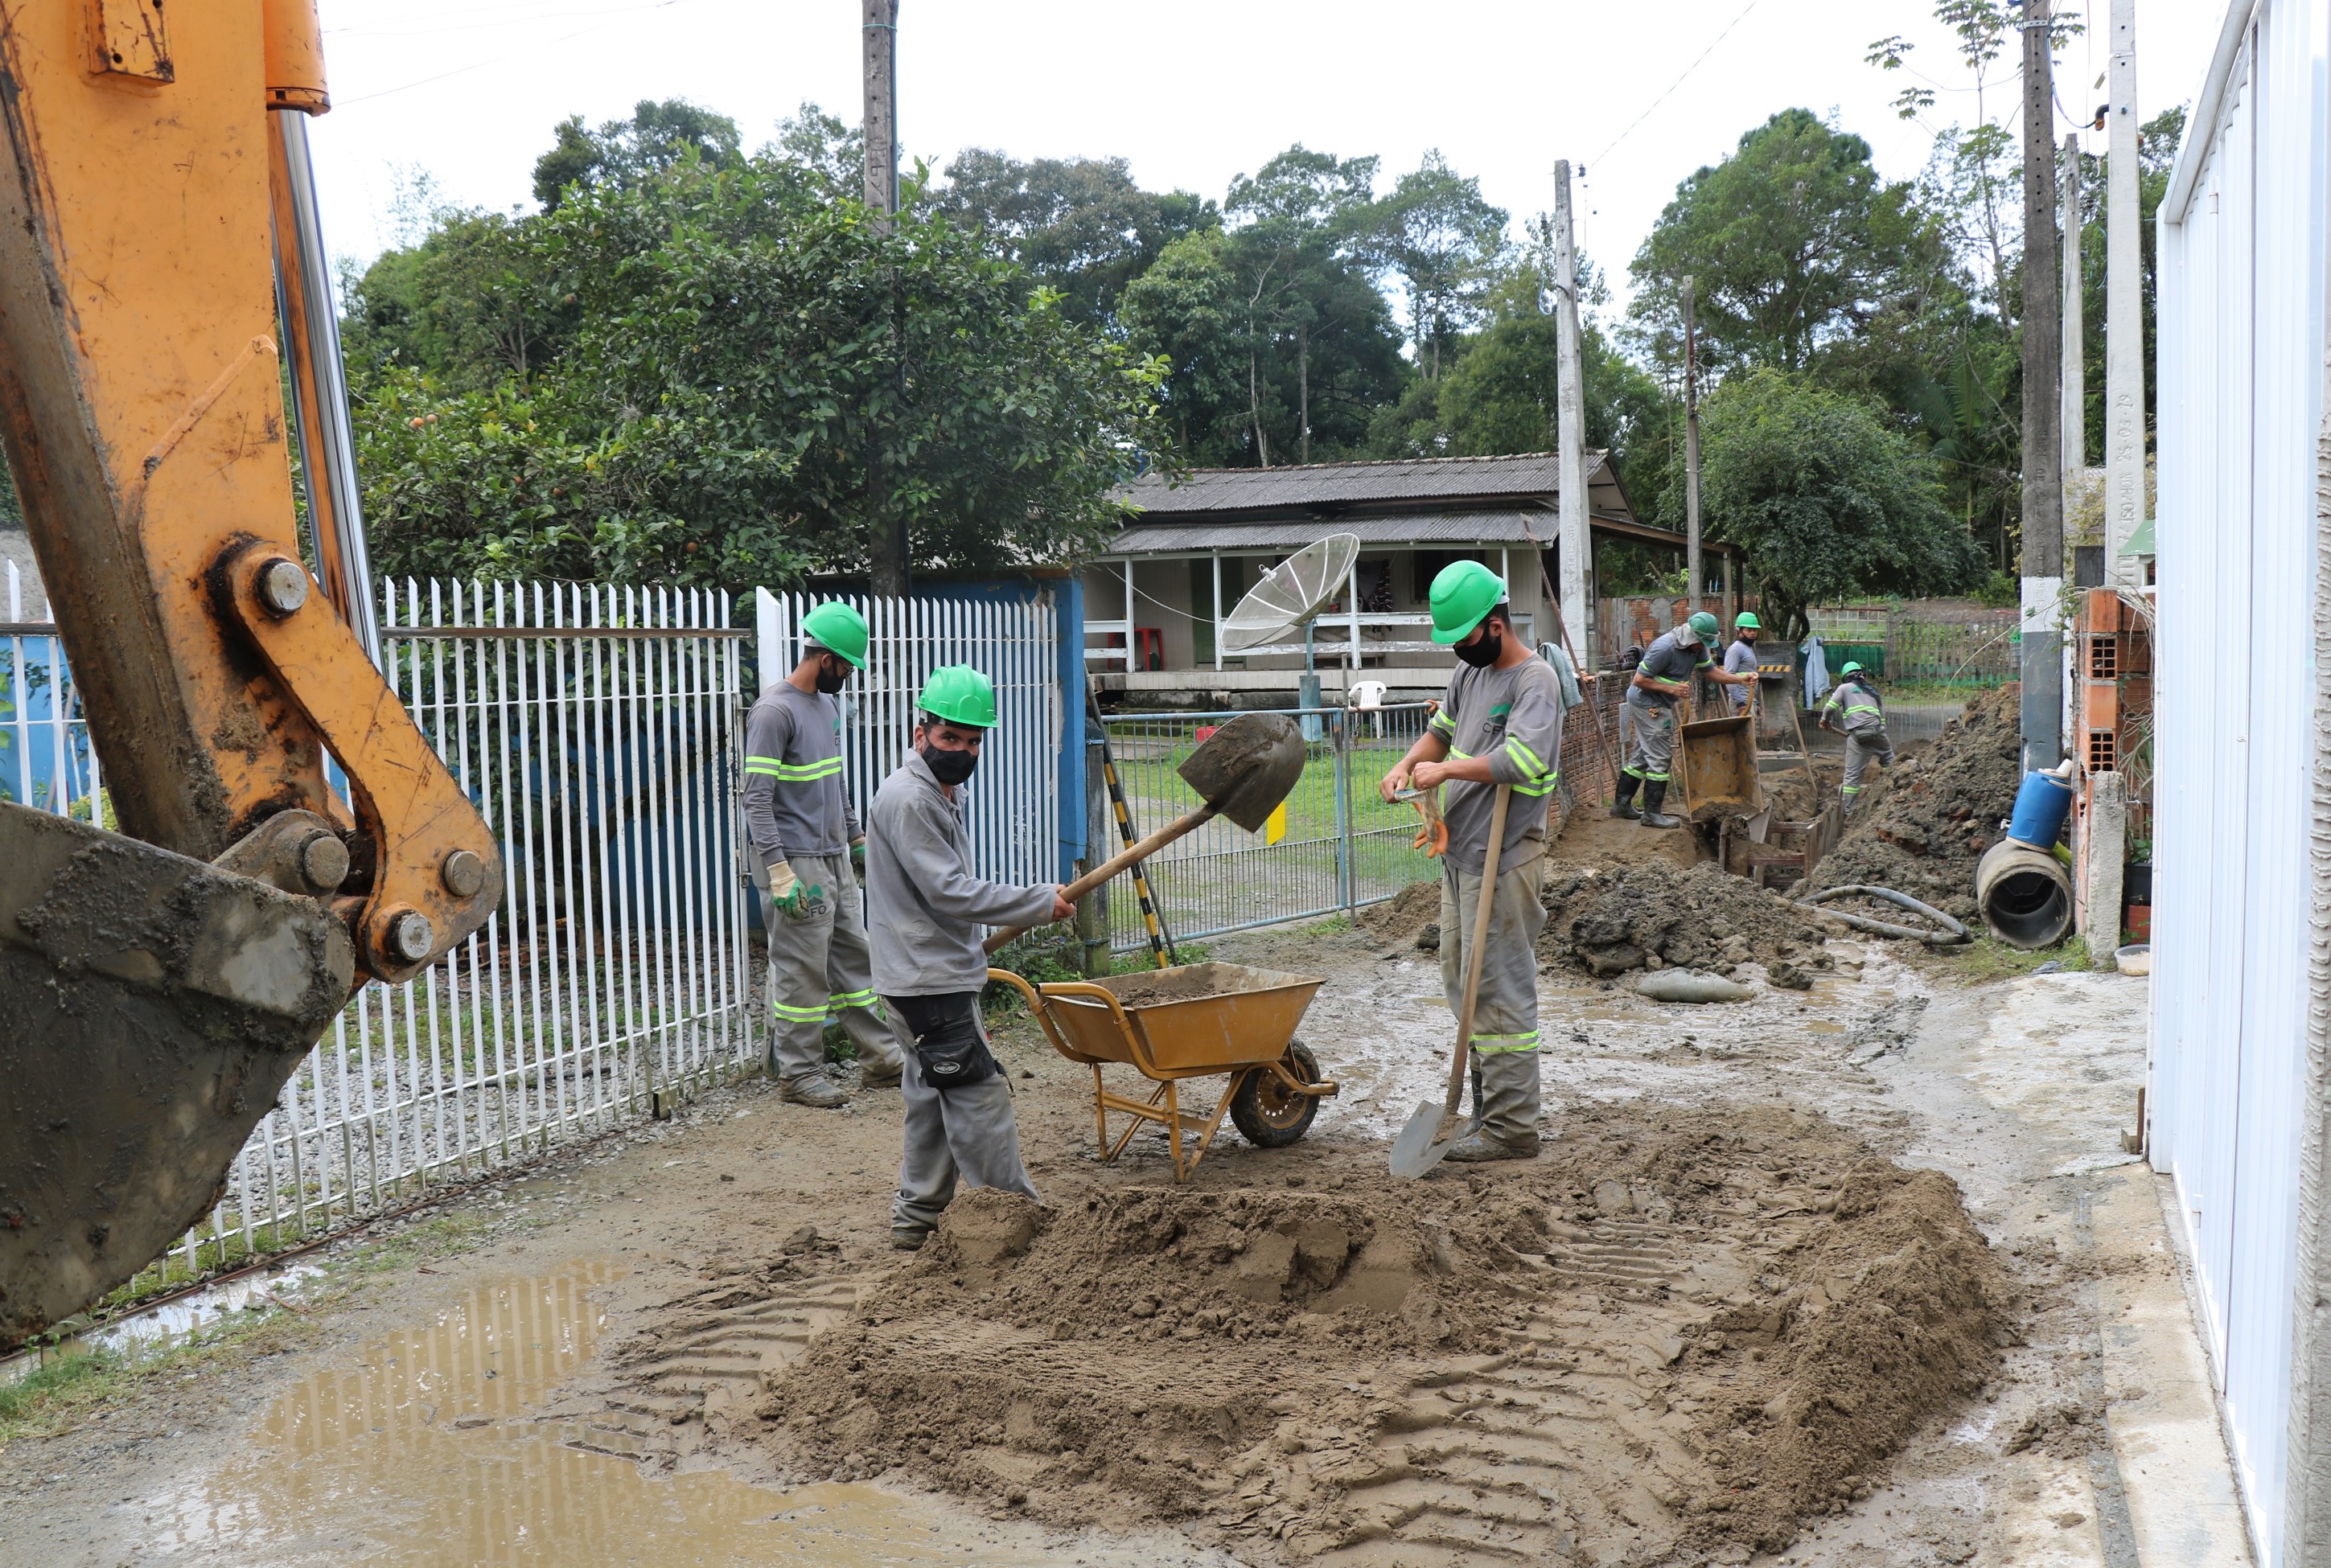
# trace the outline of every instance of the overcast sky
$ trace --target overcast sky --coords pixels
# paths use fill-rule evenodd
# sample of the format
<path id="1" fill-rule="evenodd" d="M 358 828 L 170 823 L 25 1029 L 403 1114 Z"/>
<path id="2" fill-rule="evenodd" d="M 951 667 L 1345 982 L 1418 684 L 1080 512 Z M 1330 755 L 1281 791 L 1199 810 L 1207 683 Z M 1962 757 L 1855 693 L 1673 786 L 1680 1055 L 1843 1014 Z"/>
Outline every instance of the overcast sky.
<path id="1" fill-rule="evenodd" d="M 1381 155 L 1381 189 L 1434 147 L 1518 220 L 1550 206 L 1554 160 L 1585 166 L 1578 203 L 1581 243 L 1616 280 L 1680 180 L 1778 109 L 1803 105 L 1867 138 L 1889 177 L 1916 174 L 1938 125 L 1974 116 L 1970 82 L 1926 0 L 901 0 L 899 46 L 901 143 L 938 170 L 959 147 L 980 145 L 1019 156 L 1123 155 L 1141 184 L 1220 197 L 1230 180 L 1296 141 L 1342 156 Z M 336 252 L 363 261 L 393 241 L 399 183 L 424 170 L 446 200 L 499 208 L 531 204 L 531 169 L 561 117 L 623 118 L 639 99 L 682 97 L 735 118 L 754 147 L 805 99 L 853 123 L 860 114 L 860 3 L 841 0 L 321 0 L 335 109 L 314 126 L 327 230 Z M 2138 0 L 2140 112 L 2190 100 L 2215 43 L 2223 0 Z M 1923 125 L 1896 119 L 1889 101 L 1909 79 L 1863 63 L 1871 40 L 1896 33 L 1917 41 L 1910 61 L 1940 100 Z M 2088 0 L 2094 26 L 2059 68 L 2060 103 L 2083 115 L 2100 102 L 2107 0 Z"/>

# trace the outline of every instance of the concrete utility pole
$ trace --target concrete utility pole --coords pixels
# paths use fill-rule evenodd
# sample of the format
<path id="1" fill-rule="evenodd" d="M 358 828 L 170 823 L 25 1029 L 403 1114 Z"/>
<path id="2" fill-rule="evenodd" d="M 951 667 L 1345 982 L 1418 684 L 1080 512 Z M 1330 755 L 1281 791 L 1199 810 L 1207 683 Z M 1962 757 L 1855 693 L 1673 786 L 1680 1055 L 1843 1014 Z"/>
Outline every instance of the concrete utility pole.
<path id="1" fill-rule="evenodd" d="M 1704 586 L 1700 503 L 1700 451 L 1696 367 L 1695 279 L 1688 274 L 1681 280 L 1680 300 L 1685 336 L 1686 468 L 1688 614 L 1698 610 Z"/>
<path id="2" fill-rule="evenodd" d="M 2062 480 L 2058 434 L 2060 368 L 2059 248 L 2057 241 L 2050 0 L 2023 0 L 2023 177 L 2024 241 L 2022 368 L 2021 701 L 2020 727 L 2027 768 L 2052 768 L 2061 757 L 2063 680 L 2059 619 L 2062 581 Z"/>
<path id="3" fill-rule="evenodd" d="M 896 61 L 897 0 L 862 0 L 864 198 L 882 233 L 889 230 L 888 217 L 898 211 Z M 870 434 L 867 459 L 867 503 L 869 518 L 871 586 L 876 595 L 903 596 L 909 592 L 910 546 L 905 518 L 894 515 L 880 457 L 882 442 L 879 432 Z"/>
<path id="4" fill-rule="evenodd" d="M 2085 488 L 2085 423 L 2084 290 L 2081 155 L 2078 132 L 2067 134 L 2064 139 L 2061 231 L 2063 239 L 2060 408 L 2060 465 L 2065 482 L 2067 512 Z"/>
<path id="5" fill-rule="evenodd" d="M 1591 550 L 1584 451 L 1584 399 L 1570 163 L 1560 159 L 1555 165 L 1555 206 L 1553 220 L 1557 289 L 1559 529 L 1562 615 L 1582 659 L 1591 663 L 1596 659 L 1588 616 L 1586 587 Z"/>
<path id="6" fill-rule="evenodd" d="M 2145 392 L 2136 67 L 2133 41 L 2135 0 L 2111 0 L 2108 76 L 2107 328 L 2105 422 L 2107 474 L 2105 544 L 2107 581 L 2135 585 L 2136 563 L 2120 553 L 2146 514 L 2145 464 Z"/>

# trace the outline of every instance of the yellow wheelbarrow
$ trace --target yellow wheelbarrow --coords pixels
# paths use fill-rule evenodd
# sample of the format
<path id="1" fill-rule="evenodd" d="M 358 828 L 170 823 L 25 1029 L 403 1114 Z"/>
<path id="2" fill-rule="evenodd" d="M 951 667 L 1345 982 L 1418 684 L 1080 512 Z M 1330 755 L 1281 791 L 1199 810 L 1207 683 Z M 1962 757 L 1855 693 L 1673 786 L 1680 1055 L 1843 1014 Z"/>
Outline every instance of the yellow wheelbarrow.
<path id="1" fill-rule="evenodd" d="M 1262 1147 L 1284 1147 L 1302 1137 L 1316 1115 L 1318 1100 L 1337 1093 L 1339 1086 L 1322 1078 L 1315 1056 L 1293 1033 L 1322 980 L 1215 962 L 1035 987 L 1013 972 L 991 968 L 988 978 L 1019 989 L 1048 1039 L 1063 1057 L 1092 1069 L 1100 1157 L 1113 1162 L 1146 1122 L 1166 1129 L 1177 1181 L 1187 1181 L 1203 1158 L 1226 1113 L 1248 1141 Z M 1210 1116 L 1182 1111 L 1180 1081 L 1227 1073 L 1227 1083 Z M 1106 1062 L 1131 1066 L 1158 1087 L 1145 1101 L 1111 1093 L 1100 1071 Z M 1113 1111 L 1132 1119 L 1111 1142 L 1108 1115 Z M 1194 1132 L 1196 1145 L 1185 1156 L 1183 1136 Z"/>

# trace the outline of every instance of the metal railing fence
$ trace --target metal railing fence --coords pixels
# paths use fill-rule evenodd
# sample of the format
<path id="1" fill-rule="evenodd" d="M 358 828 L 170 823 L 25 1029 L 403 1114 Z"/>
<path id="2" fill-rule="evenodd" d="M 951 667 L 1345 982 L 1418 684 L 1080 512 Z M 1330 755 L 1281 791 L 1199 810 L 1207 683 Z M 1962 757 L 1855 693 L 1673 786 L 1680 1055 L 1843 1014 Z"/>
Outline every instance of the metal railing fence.
<path id="1" fill-rule="evenodd" d="M 47 605 L 31 603 L 15 563 L 7 560 L 0 568 L 0 799 L 100 822 L 101 782 L 81 703 L 54 625 L 46 620 Z"/>
<path id="2" fill-rule="evenodd" d="M 737 776 L 747 632 L 730 631 L 726 594 L 568 584 L 406 582 L 385 584 L 380 632 L 387 679 L 491 825 L 507 858 L 503 901 L 487 927 L 405 986 L 363 988 L 299 1069 L 237 1157 L 218 1208 L 133 1286 L 141 1289 L 347 1224 L 644 1113 L 654 1091 L 698 1087 L 756 1060 L 743 914 L 736 893 Z"/>
<path id="3" fill-rule="evenodd" d="M 1421 735 L 1433 705 L 1404 703 L 1374 709 L 1285 709 L 1305 724 L 1309 755 L 1304 774 L 1287 800 L 1285 833 L 1275 844 L 1217 817 L 1146 862 L 1147 878 L 1166 925 L 1177 940 L 1197 940 L 1257 927 L 1353 910 L 1390 898 L 1410 883 L 1437 874 L 1434 863 L 1411 846 L 1421 823 L 1413 807 L 1384 803 L 1376 782 Z M 1105 726 L 1137 832 L 1153 832 L 1203 803 L 1175 770 L 1213 730 L 1236 714 L 1177 712 L 1104 716 Z M 1110 946 L 1122 951 L 1145 946 L 1148 937 L 1136 900 L 1122 887 L 1109 901 Z"/>

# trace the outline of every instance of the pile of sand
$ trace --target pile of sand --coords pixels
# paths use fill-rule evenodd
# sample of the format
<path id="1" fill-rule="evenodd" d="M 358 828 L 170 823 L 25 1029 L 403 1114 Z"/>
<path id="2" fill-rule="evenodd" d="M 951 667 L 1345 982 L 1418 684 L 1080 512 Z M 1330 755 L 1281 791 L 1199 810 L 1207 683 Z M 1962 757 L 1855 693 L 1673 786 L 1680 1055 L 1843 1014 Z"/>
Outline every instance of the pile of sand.
<path id="1" fill-rule="evenodd" d="M 1606 977 L 1645 967 L 1680 966 L 1727 974 L 1739 964 L 1754 961 L 1774 970 L 1793 964 L 1825 969 L 1832 961 L 1820 950 L 1827 933 L 1821 919 L 1783 897 L 1706 862 L 1685 870 L 1657 863 L 1605 870 L 1559 871 L 1550 876 L 1543 896 L 1549 917 L 1537 944 L 1541 962 Z"/>
<path id="2" fill-rule="evenodd" d="M 2021 779 L 2020 686 L 2009 684 L 1976 700 L 1919 756 L 1897 767 L 1887 795 L 1851 820 L 1844 838 L 1814 869 L 1816 887 L 1870 883 L 1899 890 L 1965 920 L 1977 916 L 1972 888 L 1977 860 L 2000 838 L 2000 822 L 2011 814 Z"/>
<path id="3" fill-rule="evenodd" d="M 794 1474 L 909 1478 L 1066 1526 L 1169 1522 L 1248 1561 L 1400 1562 L 1438 1517 L 1494 1525 L 1525 1555 L 1553 1559 L 1588 1525 L 1635 1539 L 1642 1562 L 1671 1550 L 1777 1549 L 1801 1518 L 1854 1491 L 1917 1425 L 1978 1387 L 1993 1367 L 2010 1309 L 2000 1273 L 1945 1176 L 1900 1172 L 1833 1123 L 1767 1107 L 1689 1110 L 1582 1106 L 1556 1128 L 1549 1154 L 1530 1164 L 1397 1184 L 1379 1176 L 1334 1192 L 1148 1190 L 1099 1191 L 1052 1212 L 988 1190 L 958 1198 L 929 1244 L 789 1367 L 768 1375 L 759 1413 L 770 1457 Z"/>

